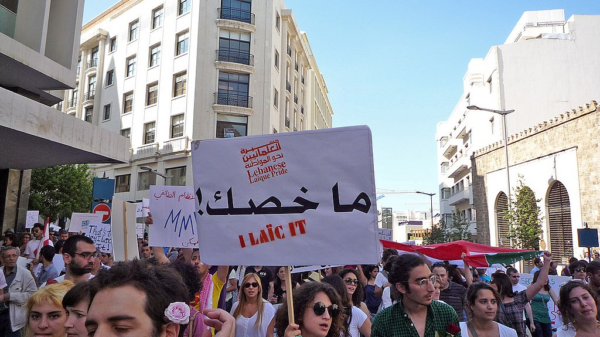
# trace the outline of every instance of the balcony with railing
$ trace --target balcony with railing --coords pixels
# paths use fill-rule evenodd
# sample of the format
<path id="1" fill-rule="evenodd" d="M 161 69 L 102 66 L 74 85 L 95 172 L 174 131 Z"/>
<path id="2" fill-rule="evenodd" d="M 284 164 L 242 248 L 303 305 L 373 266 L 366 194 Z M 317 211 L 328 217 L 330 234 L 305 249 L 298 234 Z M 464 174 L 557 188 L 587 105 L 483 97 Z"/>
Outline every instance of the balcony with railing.
<path id="1" fill-rule="evenodd" d="M 447 139 L 442 147 L 442 154 L 448 159 L 452 158 L 456 153 L 458 149 L 458 147 L 461 142 L 460 140 L 455 138 L 450 138 L 452 139 Z"/>
<path id="2" fill-rule="evenodd" d="M 469 159 L 467 155 L 465 155 L 461 152 L 453 157 L 450 162 L 450 164 L 448 172 L 448 177 L 450 178 L 454 178 L 458 176 L 464 172 L 464 171 L 469 169 L 470 165 L 470 157 Z"/>
<path id="3" fill-rule="evenodd" d="M 153 144 L 148 144 L 138 147 L 136 152 L 132 156 L 134 160 L 139 159 L 146 158 L 154 156 L 158 154 L 158 144 L 156 143 L 151 143 Z"/>
<path id="4" fill-rule="evenodd" d="M 448 199 L 448 203 L 450 206 L 454 206 L 465 201 L 468 201 L 470 198 L 470 188 L 469 186 L 464 184 L 463 180 L 461 180 L 461 181 L 454 186 L 453 186 L 451 194 L 449 198 Z"/>
<path id="5" fill-rule="evenodd" d="M 255 24 L 255 15 L 249 11 L 237 8 L 228 7 L 218 8 L 219 14 L 219 18 L 222 19 L 242 22 L 253 25 Z"/>
<path id="6" fill-rule="evenodd" d="M 291 93 L 291 86 L 290 82 L 286 80 L 286 90 Z"/>
<path id="7" fill-rule="evenodd" d="M 285 117 L 285 127 L 288 128 L 290 127 L 290 119 L 287 117 Z"/>
<path id="8" fill-rule="evenodd" d="M 75 99 L 72 99 L 68 100 L 67 105 L 67 109 L 72 108 L 74 108 L 76 105 L 77 101 L 76 97 Z"/>
<path id="9" fill-rule="evenodd" d="M 164 142 L 161 151 L 161 153 L 170 153 L 186 151 L 188 150 L 188 146 L 189 140 L 187 136 L 183 136 L 183 137 L 174 138 Z"/>
<path id="10" fill-rule="evenodd" d="M 86 92 L 85 91 L 83 98 L 84 96 L 83 104 L 93 103 L 93 101 L 95 97 L 95 90 L 92 91 Z"/>
<path id="11" fill-rule="evenodd" d="M 233 92 L 226 91 L 222 91 L 214 94 L 215 100 L 215 104 L 222 105 L 233 106 L 247 108 L 252 108 L 252 104 L 253 98 L 245 94 L 241 94 Z"/>
<path id="12" fill-rule="evenodd" d="M 245 65 L 254 66 L 254 55 L 242 51 L 229 49 L 219 49 L 216 51 L 217 55 L 217 60 L 223 62 L 229 62 L 241 64 Z"/>
<path id="13" fill-rule="evenodd" d="M 95 72 L 98 64 L 98 59 L 91 59 L 91 60 L 87 62 L 87 64 L 86 73 Z"/>

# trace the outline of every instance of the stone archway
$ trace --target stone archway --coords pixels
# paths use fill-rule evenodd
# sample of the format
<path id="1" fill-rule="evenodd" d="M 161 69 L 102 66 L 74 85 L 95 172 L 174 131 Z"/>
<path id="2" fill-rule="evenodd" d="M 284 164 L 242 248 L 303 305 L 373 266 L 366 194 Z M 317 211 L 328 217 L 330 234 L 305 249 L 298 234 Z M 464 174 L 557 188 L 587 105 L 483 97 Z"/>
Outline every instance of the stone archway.
<path id="1" fill-rule="evenodd" d="M 497 247 L 503 247 L 510 248 L 509 229 L 508 221 L 503 218 L 508 210 L 508 200 L 507 196 L 504 192 L 500 192 L 497 196 L 494 209 L 495 209 L 496 224 L 497 242 Z"/>
<path id="2" fill-rule="evenodd" d="M 568 264 L 568 259 L 573 256 L 573 240 L 571 220 L 570 199 L 567 191 L 564 185 L 559 181 L 555 181 L 550 187 L 546 201 L 547 215 L 549 230 L 550 248 L 554 258 L 564 264 Z"/>

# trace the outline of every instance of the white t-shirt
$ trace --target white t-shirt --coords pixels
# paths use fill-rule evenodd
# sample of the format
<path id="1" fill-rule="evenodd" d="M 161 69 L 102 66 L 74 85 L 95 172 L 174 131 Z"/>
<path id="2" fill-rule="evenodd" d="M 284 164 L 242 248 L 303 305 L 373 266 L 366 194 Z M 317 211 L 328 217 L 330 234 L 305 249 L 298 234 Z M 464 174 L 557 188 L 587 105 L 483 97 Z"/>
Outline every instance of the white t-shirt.
<path id="1" fill-rule="evenodd" d="M 497 325 L 499 329 L 499 336 L 502 337 L 518 337 L 516 331 L 513 329 L 498 323 L 497 324 Z M 468 329 L 467 327 L 467 323 L 465 322 L 460 322 L 461 336 L 465 337 L 469 337 Z"/>
<path id="2" fill-rule="evenodd" d="M 378 273 L 375 280 L 374 284 L 379 287 L 382 288 L 383 288 L 383 285 L 388 282 L 388 278 L 387 277 L 382 274 L 384 273 Z"/>
<path id="3" fill-rule="evenodd" d="M 557 328 L 556 332 L 556 336 L 559 337 L 574 337 L 576 334 L 576 332 L 573 326 L 569 324 L 567 330 L 563 329 L 566 327 L 564 325 Z"/>
<path id="4" fill-rule="evenodd" d="M 232 286 L 230 280 L 236 278 L 236 270 L 232 269 L 229 275 L 228 281 L 226 285 L 226 287 Z M 233 295 L 236 291 L 235 290 L 226 293 L 226 301 L 229 301 L 232 297 Z"/>
<path id="5" fill-rule="evenodd" d="M 235 337 L 263 337 L 267 335 L 268 326 L 274 318 L 276 311 L 274 307 L 267 301 L 263 299 L 263 312 L 262 319 L 259 329 L 255 328 L 255 323 L 258 317 L 258 312 L 251 317 L 247 318 L 240 314 L 236 319 Z M 240 302 L 235 302 L 231 309 L 232 316 Z"/>
<path id="6" fill-rule="evenodd" d="M 379 312 L 388 307 L 392 305 L 393 305 L 394 301 L 391 298 L 390 291 L 390 286 L 384 288 L 382 296 L 382 301 L 379 308 L 378 312 Z"/>
<path id="7" fill-rule="evenodd" d="M 526 290 L 527 288 L 523 285 L 519 283 L 517 285 L 513 285 L 512 288 L 513 292 L 516 292 Z"/>
<path id="8" fill-rule="evenodd" d="M 352 309 L 352 318 L 350 322 L 349 329 L 349 335 L 352 337 L 360 337 L 361 335 L 359 330 L 363 325 L 367 318 L 367 316 L 361 309 L 356 307 L 357 306 L 353 306 Z"/>
<path id="9" fill-rule="evenodd" d="M 36 250 L 41 250 L 42 246 L 41 242 L 43 241 L 41 240 L 32 240 L 28 242 L 28 243 L 25 250 L 25 254 L 28 258 L 29 259 L 34 259 L 36 258 L 35 254 L 34 254 Z M 53 242 L 49 239 L 49 245 L 53 247 Z"/>

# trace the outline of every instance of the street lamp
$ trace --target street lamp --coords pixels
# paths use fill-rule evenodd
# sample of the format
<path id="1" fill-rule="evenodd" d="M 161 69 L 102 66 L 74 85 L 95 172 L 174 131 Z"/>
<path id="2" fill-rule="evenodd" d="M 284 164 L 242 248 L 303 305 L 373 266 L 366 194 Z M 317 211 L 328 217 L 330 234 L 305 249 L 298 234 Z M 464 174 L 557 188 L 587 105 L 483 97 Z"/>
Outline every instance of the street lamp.
<path id="1" fill-rule="evenodd" d="M 165 179 L 170 178 L 173 176 L 168 176 L 158 172 L 158 171 L 151 168 L 147 166 L 141 166 L 140 169 L 145 171 L 153 173 Z"/>
<path id="2" fill-rule="evenodd" d="M 430 193 L 419 191 L 415 191 L 414 193 L 426 195 L 430 196 L 430 208 L 431 224 L 432 229 L 433 227 L 433 196 L 437 193 Z"/>
<path id="3" fill-rule="evenodd" d="M 503 137 L 505 153 L 506 167 L 506 174 L 508 193 L 509 197 L 511 193 L 510 186 L 509 163 L 508 152 L 508 148 L 506 120 L 506 115 L 514 112 L 516 110 L 496 110 L 484 108 L 479 107 L 475 105 L 471 105 L 466 107 L 470 110 L 475 110 L 486 111 L 501 115 L 503 123 Z M 509 208 L 510 206 L 510 198 L 509 200 Z"/>

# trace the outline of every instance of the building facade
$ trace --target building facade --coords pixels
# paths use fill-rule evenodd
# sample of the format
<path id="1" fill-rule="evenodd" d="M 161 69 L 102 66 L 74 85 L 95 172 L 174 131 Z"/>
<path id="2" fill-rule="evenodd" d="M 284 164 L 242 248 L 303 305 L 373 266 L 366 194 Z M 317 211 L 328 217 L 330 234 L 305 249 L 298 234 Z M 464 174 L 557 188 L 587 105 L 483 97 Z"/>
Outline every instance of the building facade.
<path id="1" fill-rule="evenodd" d="M 463 80 L 463 93 L 447 120 L 439 123 L 436 128 L 439 193 L 442 219 L 449 222 L 453 212 L 470 223 L 474 238 L 481 242 L 488 242 L 489 238 L 479 239 L 479 233 L 488 233 L 488 228 L 479 228 L 477 209 L 473 207 L 474 202 L 472 186 L 473 181 L 471 157 L 475 151 L 503 139 L 502 117 L 495 113 L 466 109 L 471 105 L 494 110 L 516 110 L 506 118 L 508 134 L 513 134 L 541 120 L 547 120 L 584 102 L 591 101 L 600 89 L 600 79 L 597 75 L 600 71 L 600 49 L 594 42 L 596 33 L 600 28 L 600 15 L 575 15 L 565 21 L 563 9 L 543 11 L 525 12 L 503 45 L 492 46 L 485 58 L 472 59 Z M 508 195 L 505 177 L 504 191 Z M 500 244 L 492 240 L 491 245 Z"/>
<path id="2" fill-rule="evenodd" d="M 520 181 L 534 192 L 541 210 L 543 232 L 542 237 L 553 254 L 553 260 L 566 265 L 570 257 L 582 258 L 587 249 L 579 248 L 577 229 L 583 228 L 583 222 L 587 222 L 591 228 L 600 228 L 600 216 L 597 205 L 600 198 L 600 177 L 597 173 L 599 153 L 598 146 L 600 139 L 600 111 L 597 103 L 593 100 L 590 104 L 563 113 L 554 118 L 542 121 L 508 138 L 510 184 L 515 187 Z M 505 192 L 506 166 L 503 143 L 498 142 L 474 152 L 472 163 L 474 206 L 478 213 L 477 223 L 479 243 L 509 247 L 510 243 L 508 236 L 509 227 L 503 216 L 508 207 L 507 196 Z"/>
<path id="3" fill-rule="evenodd" d="M 82 30 L 76 89 L 64 91 L 64 104 L 56 108 L 77 118 L 128 137 L 130 141 L 130 161 L 121 165 L 94 165 L 95 175 L 116 178 L 116 195 L 125 200 L 140 200 L 148 195 L 150 185 L 192 185 L 190 141 L 326 128 L 331 127 L 333 112 L 327 96 L 327 86 L 318 68 L 306 34 L 300 31 L 291 10 L 285 8 L 284 1 L 250 0 L 167 1 L 163 0 L 122 0 L 86 24 Z M 148 170 L 155 170 L 167 176 L 165 180 Z"/>

